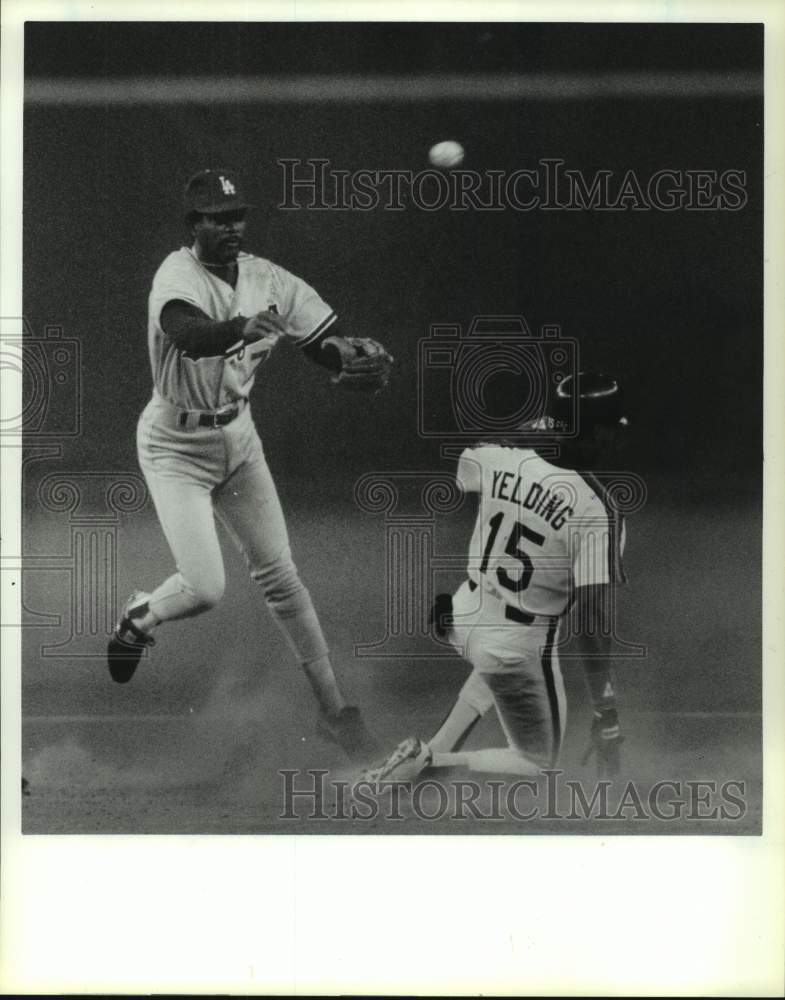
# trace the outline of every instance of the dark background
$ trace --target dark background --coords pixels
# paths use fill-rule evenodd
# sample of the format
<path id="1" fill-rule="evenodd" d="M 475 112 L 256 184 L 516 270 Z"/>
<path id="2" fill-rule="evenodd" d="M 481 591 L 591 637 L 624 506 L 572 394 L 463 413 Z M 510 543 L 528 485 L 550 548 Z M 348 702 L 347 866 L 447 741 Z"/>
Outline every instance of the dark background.
<path id="1" fill-rule="evenodd" d="M 187 239 L 180 218 L 181 190 L 191 172 L 208 165 L 239 170 L 258 209 L 249 224 L 247 247 L 306 278 L 338 312 L 344 331 L 382 339 L 398 360 L 391 391 L 371 400 L 332 392 L 322 371 L 282 345 L 256 379 L 254 415 L 287 512 L 295 554 L 317 602 L 338 662 L 352 664 L 354 643 L 379 637 L 384 615 L 384 529 L 380 519 L 358 512 L 351 495 L 358 475 L 380 469 L 447 469 L 438 443 L 417 436 L 417 345 L 435 322 L 468 324 L 474 315 L 523 313 L 533 330 L 552 322 L 580 341 L 583 363 L 616 371 L 627 385 L 632 432 L 624 463 L 648 483 L 648 505 L 630 519 L 623 633 L 649 646 L 647 662 L 622 665 L 622 688 L 630 754 L 648 765 L 660 758 L 690 772 L 759 775 L 760 645 L 760 487 L 762 436 L 762 97 L 694 97 L 688 88 L 668 98 L 209 105 L 27 106 L 24 127 L 24 296 L 26 317 L 38 335 L 51 323 L 82 344 L 82 432 L 47 470 L 136 470 L 135 423 L 150 394 L 145 303 L 153 274 L 165 255 Z M 648 72 L 760 72 L 763 30 L 755 25 L 29 24 L 25 30 L 27 79 L 138 76 L 390 75 Z M 310 703 L 301 678 L 294 703 L 288 680 L 259 674 L 237 615 L 257 613 L 241 564 L 227 549 L 229 592 L 223 606 L 198 623 L 175 623 L 159 632 L 158 665 L 123 693 L 110 689 L 98 661 L 51 663 L 36 656 L 38 632 L 28 631 L 24 693 L 27 724 L 25 754 L 38 781 L 62 788 L 87 773 L 96 782 L 94 730 L 55 721 L 61 713 L 129 718 L 128 748 L 139 738 L 135 716 L 182 713 L 218 702 L 236 719 L 236 692 L 262 691 L 258 713 L 283 741 L 311 729 L 299 707 Z M 542 157 L 560 157 L 589 179 L 600 168 L 647 177 L 659 169 L 745 170 L 748 200 L 742 211 L 610 212 L 349 212 L 281 211 L 281 158 L 326 157 L 335 169 L 425 169 L 428 147 L 445 137 L 459 140 L 468 150 L 464 166 L 478 171 L 535 168 Z M 376 725 L 389 740 L 431 726 L 444 714 L 466 669 L 365 660 L 346 671 Z M 151 587 L 172 570 L 161 532 L 149 508 L 125 524 L 119 550 L 120 596 L 136 584 Z M 29 483 L 27 549 L 62 546 L 63 518 L 40 518 Z M 449 552 L 465 552 L 471 515 L 464 510 L 443 528 Z M 44 811 L 29 828 L 106 828 L 87 807 L 69 826 Z M 264 663 L 287 657 L 271 625 L 262 623 Z M 70 770 L 60 771 L 62 731 L 78 748 Z M 37 582 L 38 608 L 58 599 L 55 586 Z M 579 679 L 567 677 L 575 719 L 581 716 Z M 154 829 L 181 829 L 170 815 Z M 152 773 L 173 756 L 164 746 Z M 566 760 L 577 757 L 576 728 Z M 206 828 L 202 814 L 184 828 Z M 127 816 L 115 828 L 137 829 Z"/>
<path id="2" fill-rule="evenodd" d="M 538 73 L 559 70 L 594 73 L 608 70 L 761 71 L 763 26 L 751 24 L 714 24 L 520 23 L 288 23 L 53 23 L 28 22 L 26 29 L 25 69 L 27 77 L 201 76 L 289 75 L 347 73 L 377 74 L 480 73 Z"/>
<path id="3" fill-rule="evenodd" d="M 295 477 L 383 463 L 432 464 L 436 448 L 418 440 L 415 405 L 417 346 L 433 322 L 468 323 L 475 314 L 523 313 L 535 331 L 544 322 L 561 323 L 564 335 L 579 338 L 585 363 L 616 371 L 624 378 L 638 427 L 633 460 L 641 471 L 667 470 L 693 481 L 733 472 L 755 480 L 760 469 L 761 391 L 762 102 L 756 98 L 684 99 L 336 104 L 28 108 L 25 118 L 24 240 L 26 315 L 36 330 L 55 322 L 84 345 L 84 435 L 74 461 L 124 469 L 135 462 L 133 424 L 151 391 L 146 346 L 146 298 L 154 272 L 165 255 L 188 238 L 180 221 L 181 190 L 190 173 L 206 165 L 239 169 L 259 210 L 250 221 L 247 246 L 307 279 L 337 311 L 346 331 L 379 337 L 399 360 L 393 391 L 372 404 L 376 419 L 366 420 L 367 401 L 336 399 L 325 387 L 323 374 L 283 348 L 261 372 L 253 404 L 276 470 Z M 760 65 L 762 33 L 756 26 L 492 25 L 29 25 L 26 38 L 27 76 L 161 74 L 240 76 L 295 73 L 559 72 L 637 69 L 744 70 Z M 503 212 L 282 211 L 282 158 L 326 157 L 335 169 L 425 169 L 429 145 L 450 136 L 467 147 L 466 167 L 479 171 L 535 168 L 542 157 L 560 157 L 589 179 L 598 169 L 635 170 L 643 180 L 659 169 L 746 170 L 748 203 L 741 211 Z"/>

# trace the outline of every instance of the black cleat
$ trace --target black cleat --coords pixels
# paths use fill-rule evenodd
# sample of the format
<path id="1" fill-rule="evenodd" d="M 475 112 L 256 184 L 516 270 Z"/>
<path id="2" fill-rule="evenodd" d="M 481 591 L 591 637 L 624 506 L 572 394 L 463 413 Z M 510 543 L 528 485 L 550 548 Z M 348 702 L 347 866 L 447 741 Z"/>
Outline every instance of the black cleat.
<path id="1" fill-rule="evenodd" d="M 341 747 L 349 759 L 354 763 L 366 763 L 379 754 L 379 746 L 366 727 L 359 709 L 355 706 L 346 706 L 336 714 L 329 716 L 323 713 L 319 717 L 317 724 L 317 732 L 323 737 Z"/>
<path id="2" fill-rule="evenodd" d="M 126 683 L 131 680 L 144 650 L 155 645 L 155 641 L 153 637 L 141 631 L 133 622 L 131 618 L 132 611 L 138 611 L 147 599 L 148 595 L 136 592 L 127 601 L 122 615 L 108 644 L 107 653 L 108 668 L 112 679 L 118 683 Z"/>

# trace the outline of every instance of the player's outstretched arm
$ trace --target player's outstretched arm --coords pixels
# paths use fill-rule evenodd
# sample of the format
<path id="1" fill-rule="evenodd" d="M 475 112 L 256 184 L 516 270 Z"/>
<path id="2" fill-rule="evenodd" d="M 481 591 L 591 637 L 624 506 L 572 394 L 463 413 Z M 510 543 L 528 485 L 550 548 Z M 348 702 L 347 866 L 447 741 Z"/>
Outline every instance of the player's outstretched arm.
<path id="1" fill-rule="evenodd" d="M 173 300 L 166 303 L 161 312 L 161 325 L 164 331 L 178 349 L 196 356 L 219 355 L 241 340 L 251 343 L 261 339 L 269 334 L 285 332 L 285 325 L 281 317 L 271 312 L 261 312 L 252 317 L 238 316 L 226 321 L 215 321 L 195 305 L 179 300 Z"/>
<path id="2" fill-rule="evenodd" d="M 370 338 L 345 337 L 331 332 L 331 336 L 325 336 L 318 341 L 303 348 L 303 353 L 333 373 L 331 380 L 332 384 L 346 389 L 375 392 L 385 388 L 389 382 L 394 359 L 379 342 Z"/>

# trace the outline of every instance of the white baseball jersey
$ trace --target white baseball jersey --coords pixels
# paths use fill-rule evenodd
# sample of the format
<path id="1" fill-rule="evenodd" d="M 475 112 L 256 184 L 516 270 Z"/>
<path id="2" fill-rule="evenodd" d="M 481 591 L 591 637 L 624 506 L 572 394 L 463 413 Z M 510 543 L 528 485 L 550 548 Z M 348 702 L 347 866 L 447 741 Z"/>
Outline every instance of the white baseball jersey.
<path id="1" fill-rule="evenodd" d="M 239 316 L 249 317 L 261 311 L 276 311 L 287 322 L 287 337 L 303 347 L 325 331 L 336 319 L 335 313 L 306 282 L 266 259 L 241 252 L 237 258 L 238 276 L 235 288 L 219 278 L 201 263 L 190 248 L 183 247 L 167 256 L 154 277 L 148 308 L 148 343 L 155 388 L 158 394 L 172 404 L 191 410 L 217 410 L 248 396 L 254 383 L 256 370 L 269 354 L 282 335 L 270 334 L 258 342 L 247 344 L 240 341 L 217 356 L 194 356 L 176 348 L 160 325 L 161 311 L 168 301 L 179 300 L 196 306 L 214 320 L 223 321 Z"/>
<path id="2" fill-rule="evenodd" d="M 558 615 L 565 611 L 571 602 L 575 586 L 624 582 L 621 560 L 625 540 L 623 518 L 613 507 L 603 486 L 591 475 L 553 466 L 531 449 L 489 445 L 464 450 L 458 464 L 457 481 L 461 490 L 480 493 L 480 507 L 470 545 L 468 575 L 474 583 L 490 590 L 509 604 L 531 614 Z"/>

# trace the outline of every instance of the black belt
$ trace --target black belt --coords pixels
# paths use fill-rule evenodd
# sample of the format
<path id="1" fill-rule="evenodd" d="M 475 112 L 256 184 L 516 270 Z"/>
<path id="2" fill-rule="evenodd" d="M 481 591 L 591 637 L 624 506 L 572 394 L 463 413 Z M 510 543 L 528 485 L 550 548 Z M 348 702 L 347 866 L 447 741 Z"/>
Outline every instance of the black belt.
<path id="1" fill-rule="evenodd" d="M 505 617 L 509 620 L 526 625 L 530 625 L 535 622 L 536 616 L 509 605 L 505 604 Z M 473 592 L 476 590 L 478 585 L 469 578 L 468 583 L 470 591 Z"/>
<path id="2" fill-rule="evenodd" d="M 219 413 L 204 413 L 199 416 L 198 422 L 198 426 L 215 428 L 224 426 L 230 423 L 236 418 L 240 411 L 240 406 L 235 406 L 230 410 Z M 188 412 L 181 412 L 179 419 L 180 426 L 185 426 L 188 419 Z"/>

